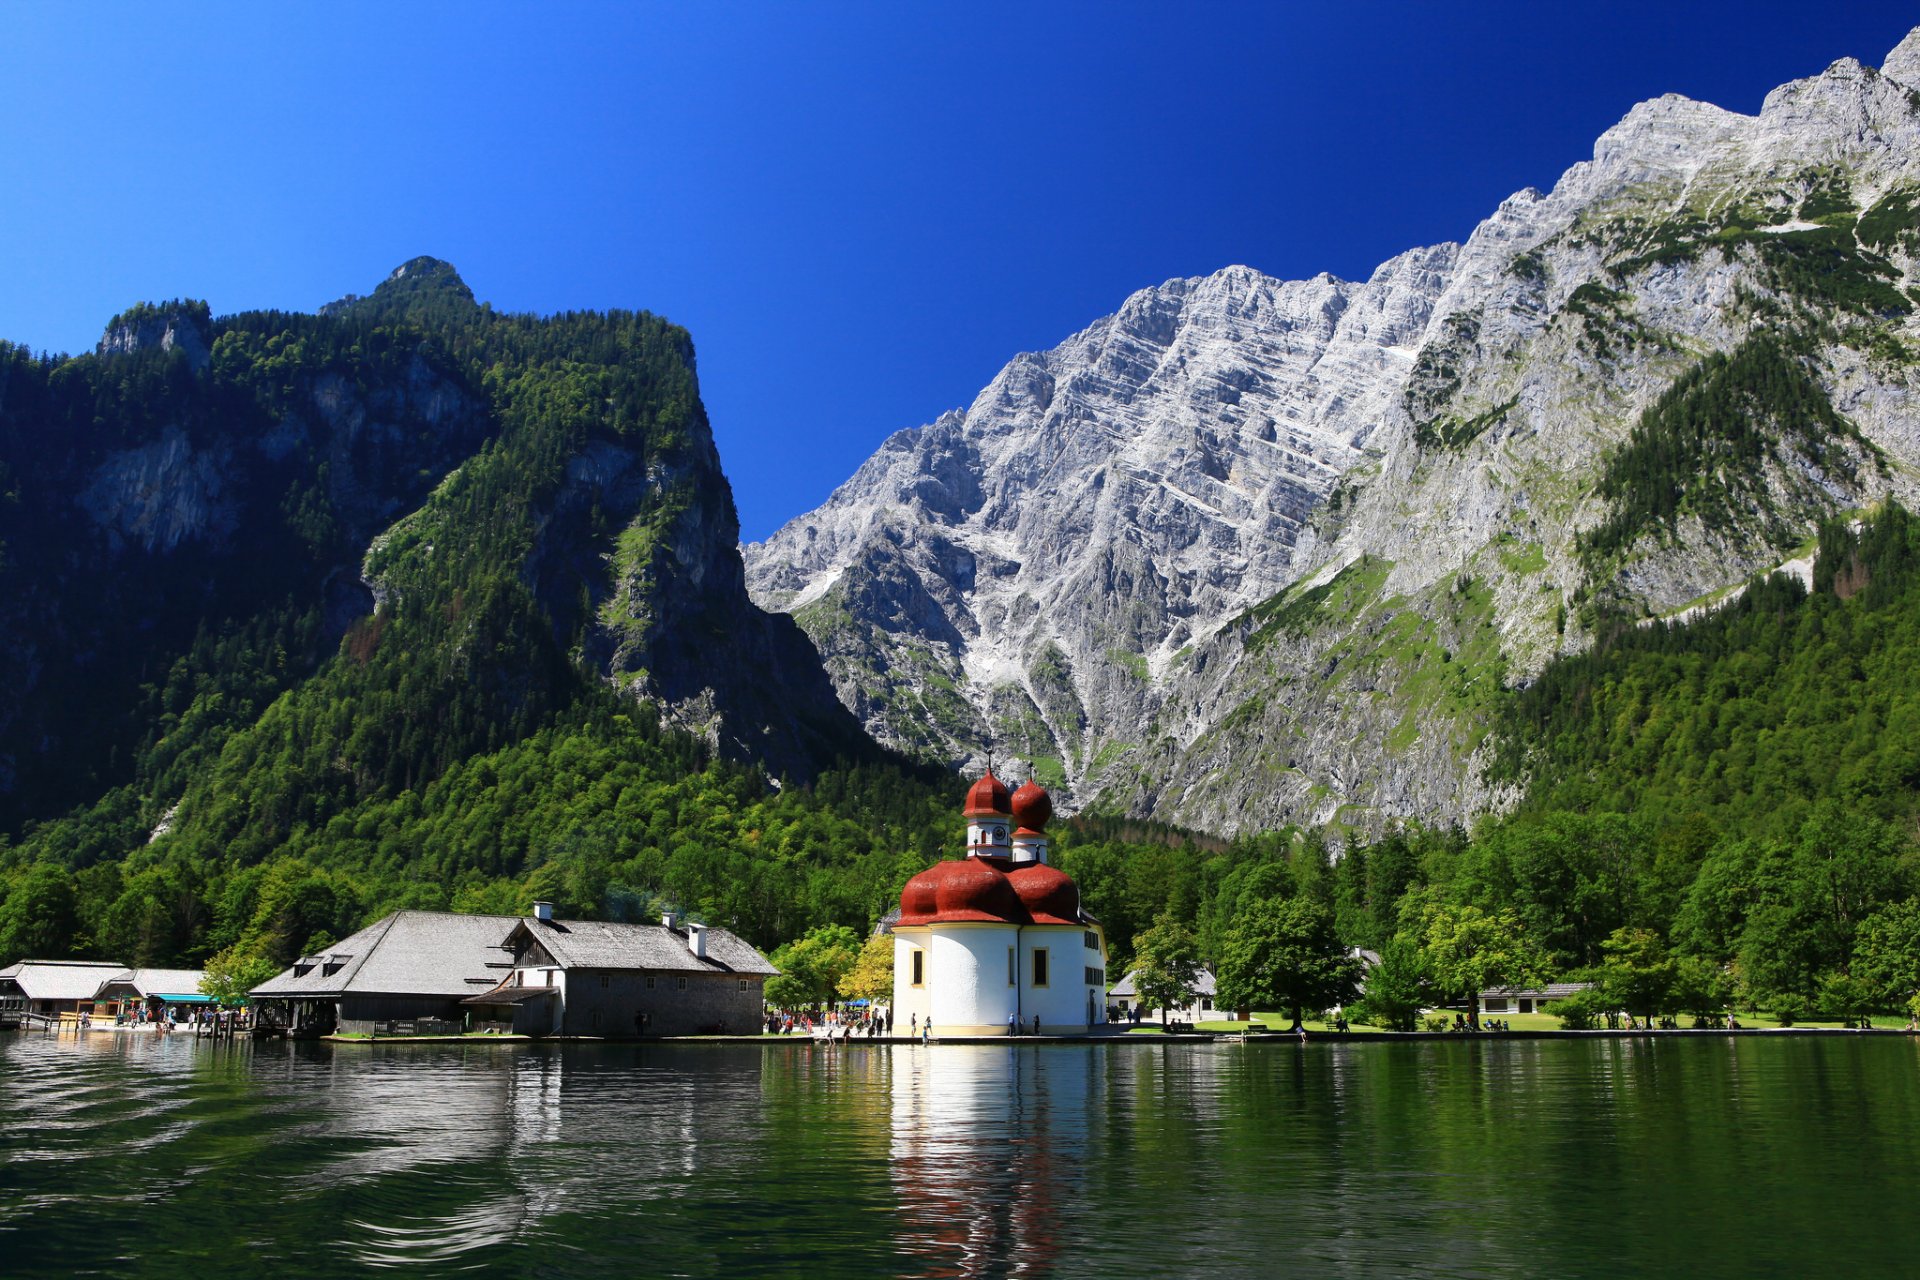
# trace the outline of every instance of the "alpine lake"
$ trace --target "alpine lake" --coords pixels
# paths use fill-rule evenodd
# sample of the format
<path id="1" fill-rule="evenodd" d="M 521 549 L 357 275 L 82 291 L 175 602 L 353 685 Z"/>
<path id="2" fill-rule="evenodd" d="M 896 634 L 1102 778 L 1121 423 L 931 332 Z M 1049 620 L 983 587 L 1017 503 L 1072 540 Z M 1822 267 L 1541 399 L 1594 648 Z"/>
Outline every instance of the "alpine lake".
<path id="1" fill-rule="evenodd" d="M 1687 1036 L 1553 1040 L 1443 1037 L 1415 1043 L 1239 1043 L 892 1045 L 789 1043 L 248 1045 L 131 1033 L 0 1036 L 0 1272 L 26 1276 L 343 1276 L 381 1269 L 489 1276 L 1402 1276 L 1920 1275 L 1920 1040 L 1901 1036 Z"/>

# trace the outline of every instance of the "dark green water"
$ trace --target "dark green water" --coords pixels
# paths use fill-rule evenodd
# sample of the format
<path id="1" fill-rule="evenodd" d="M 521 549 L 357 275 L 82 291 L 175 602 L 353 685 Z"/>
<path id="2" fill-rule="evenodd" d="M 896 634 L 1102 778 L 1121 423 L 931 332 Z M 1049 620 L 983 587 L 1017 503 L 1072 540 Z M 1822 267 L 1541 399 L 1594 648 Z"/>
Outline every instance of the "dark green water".
<path id="1" fill-rule="evenodd" d="M 1920 1042 L 1892 1037 L 1318 1045 L 933 1047 L 711 1046 L 201 1046 L 187 1039 L 97 1033 L 87 1038 L 0 1037 L 0 1275 L 344 1275 L 381 1267 L 508 1276 L 1165 1275 L 1715 1276 L 1920 1275 Z"/>

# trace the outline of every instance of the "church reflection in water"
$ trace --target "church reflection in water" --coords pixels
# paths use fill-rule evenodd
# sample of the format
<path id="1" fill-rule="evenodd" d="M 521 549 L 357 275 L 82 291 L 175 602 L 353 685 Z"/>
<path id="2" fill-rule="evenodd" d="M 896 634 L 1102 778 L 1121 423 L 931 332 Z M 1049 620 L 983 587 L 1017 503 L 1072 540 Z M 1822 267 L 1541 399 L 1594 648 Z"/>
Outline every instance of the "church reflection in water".
<path id="1" fill-rule="evenodd" d="M 1078 1047 L 952 1045 L 917 1048 L 892 1054 L 890 1158 L 899 1223 L 895 1238 L 913 1273 L 934 1276 L 1019 1275 L 1052 1272 L 1061 1252 L 1057 1215 L 1085 1192 L 1088 1129 L 1103 1090 L 1104 1055 Z"/>

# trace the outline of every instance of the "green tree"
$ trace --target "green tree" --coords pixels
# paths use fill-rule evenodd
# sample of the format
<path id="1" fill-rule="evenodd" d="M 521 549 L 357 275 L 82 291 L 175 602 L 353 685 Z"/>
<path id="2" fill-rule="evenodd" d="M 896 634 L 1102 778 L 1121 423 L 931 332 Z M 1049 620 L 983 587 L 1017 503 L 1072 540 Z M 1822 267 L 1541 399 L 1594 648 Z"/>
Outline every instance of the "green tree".
<path id="1" fill-rule="evenodd" d="M 1700 1021 L 1716 1016 L 1726 1009 L 1733 996 L 1734 986 L 1731 977 L 1723 966 L 1701 956 L 1681 956 L 1676 959 L 1672 997 L 1673 1005 L 1692 1014 Z"/>
<path id="2" fill-rule="evenodd" d="M 1380 962 L 1365 970 L 1363 977 L 1364 988 L 1355 1012 L 1356 1019 L 1370 1025 L 1396 1031 L 1412 1031 L 1416 1029 L 1420 1012 L 1426 1006 L 1428 981 L 1422 954 L 1414 939 L 1395 935 L 1380 948 Z"/>
<path id="3" fill-rule="evenodd" d="M 1855 973 L 1872 985 L 1883 1007 L 1904 1007 L 1912 1014 L 1920 1017 L 1920 896 L 1884 906 L 1861 924 L 1853 954 Z"/>
<path id="4" fill-rule="evenodd" d="M 1335 931 L 1333 910 L 1306 897 L 1259 902 L 1243 910 L 1230 925 L 1223 943 L 1218 974 L 1218 1000 L 1232 1007 L 1282 1008 L 1291 1012 L 1293 1028 L 1302 1026 L 1306 1009 L 1321 1009 L 1350 1002 L 1356 991 L 1362 962 L 1346 953 Z"/>
<path id="5" fill-rule="evenodd" d="M 780 1006 L 833 1001 L 840 982 L 857 965 L 862 948 L 859 936 L 849 927 L 842 925 L 824 925 L 816 927 L 803 936 L 775 950 L 769 960 L 782 972 L 766 982 L 766 998 L 769 1003 Z"/>
<path id="6" fill-rule="evenodd" d="M 248 992 L 274 977 L 281 970 L 270 958 L 234 947 L 221 951 L 207 961 L 200 985 L 200 991 L 216 998 L 222 1005 L 238 1005 L 246 1002 Z"/>
<path id="7" fill-rule="evenodd" d="M 61 959 L 73 954 L 78 926 L 73 878 L 64 868 L 49 862 L 35 862 L 16 878 L 0 909 L 0 964 L 23 959 Z"/>
<path id="8" fill-rule="evenodd" d="M 1192 1002 L 1203 967 L 1194 933 L 1170 913 L 1163 913 L 1151 927 L 1133 938 L 1135 988 L 1142 1005 L 1161 1010 L 1163 1024 L 1168 1009 L 1184 1007 Z"/>
<path id="9" fill-rule="evenodd" d="M 1546 981 L 1552 972 L 1549 958 L 1531 938 L 1517 913 L 1511 910 L 1492 911 L 1429 900 L 1419 907 L 1417 934 L 1429 973 L 1441 991 L 1465 999 L 1471 1024 L 1478 1029 L 1478 998 L 1481 992 L 1494 988 L 1537 985 Z"/>
<path id="10" fill-rule="evenodd" d="M 1677 977 L 1677 965 L 1667 951 L 1658 934 L 1646 929 L 1621 928 L 1614 931 L 1601 946 L 1604 958 L 1599 969 L 1599 985 L 1610 1006 L 1647 1019 L 1668 1009 Z"/>

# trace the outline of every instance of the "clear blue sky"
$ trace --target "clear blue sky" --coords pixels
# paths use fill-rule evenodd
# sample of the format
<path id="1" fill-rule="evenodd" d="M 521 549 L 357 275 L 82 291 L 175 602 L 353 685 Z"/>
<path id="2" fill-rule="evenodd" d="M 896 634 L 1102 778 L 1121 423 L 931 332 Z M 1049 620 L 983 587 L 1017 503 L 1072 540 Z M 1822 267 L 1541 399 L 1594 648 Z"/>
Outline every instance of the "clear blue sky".
<path id="1" fill-rule="evenodd" d="M 692 330 L 707 404 L 749 539 L 818 503 L 889 433 L 966 403 L 1013 353 L 1052 346 L 1144 286 L 1241 262 L 1279 276 L 1361 276 L 1404 247 L 1461 237 L 1513 189 L 1548 185 L 1636 101 L 1671 90 L 1751 113 L 1771 86 L 1850 55 L 1875 64 L 1920 16 L 1914 4 L 1528 3 L 1500 4 L 419 5 L 4 6 L 0 20 L 0 337 L 51 351 L 88 348 L 109 315 L 135 300 L 202 296 L 220 313 L 260 307 L 308 309 L 347 292 L 367 292 L 395 265 L 419 253 L 452 260 L 480 297 L 509 310 L 645 307 Z"/>

